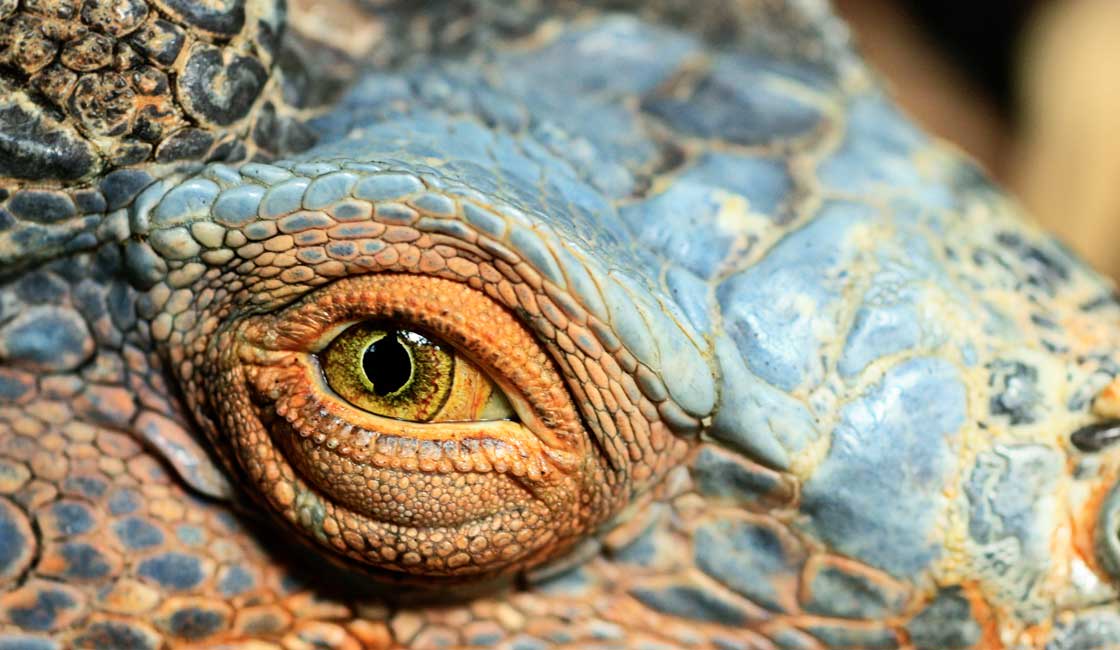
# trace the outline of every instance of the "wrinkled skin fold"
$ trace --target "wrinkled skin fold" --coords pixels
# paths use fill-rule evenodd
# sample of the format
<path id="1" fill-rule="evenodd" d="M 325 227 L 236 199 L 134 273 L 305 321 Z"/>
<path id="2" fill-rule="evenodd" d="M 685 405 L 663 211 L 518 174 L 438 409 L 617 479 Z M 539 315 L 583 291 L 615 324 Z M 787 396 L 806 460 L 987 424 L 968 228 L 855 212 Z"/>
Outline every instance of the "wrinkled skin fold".
<path id="1" fill-rule="evenodd" d="M 827 9 L 814 2 L 719 1 L 687 13 L 672 3 L 618 3 L 610 9 L 554 3 L 329 4 L 316 21 L 297 3 L 288 14 L 265 2 L 207 8 L 168 0 L 68 18 L 0 6 L 5 28 L 33 46 L 0 63 L 6 177 L 0 200 L 0 650 L 72 648 L 746 648 L 956 650 L 1103 648 L 1120 641 L 1117 401 L 1120 315 L 1113 288 L 1033 224 L 967 160 L 924 134 L 896 109 Z M 412 422 L 363 407 L 360 378 L 340 396 L 323 365 L 332 340 L 362 322 L 421 332 L 464 359 L 450 419 Z M 473 419 L 492 387 L 503 395 L 502 419 Z M 118 89 L 103 115 L 85 96 L 106 84 Z M 115 69 L 97 62 L 103 37 L 120 56 Z"/>

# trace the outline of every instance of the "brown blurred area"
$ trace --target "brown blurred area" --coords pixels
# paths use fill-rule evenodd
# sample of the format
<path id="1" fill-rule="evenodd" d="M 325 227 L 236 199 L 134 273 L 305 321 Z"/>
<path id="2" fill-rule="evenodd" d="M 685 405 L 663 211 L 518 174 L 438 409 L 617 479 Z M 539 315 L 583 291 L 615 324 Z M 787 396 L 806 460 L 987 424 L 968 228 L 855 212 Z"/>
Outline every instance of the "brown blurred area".
<path id="1" fill-rule="evenodd" d="M 898 101 L 929 130 L 956 144 L 986 167 L 995 179 L 1019 198 L 1029 212 L 1102 271 L 1120 280 L 1120 0 L 833 0 L 838 10 L 849 22 L 863 53 L 886 79 Z"/>

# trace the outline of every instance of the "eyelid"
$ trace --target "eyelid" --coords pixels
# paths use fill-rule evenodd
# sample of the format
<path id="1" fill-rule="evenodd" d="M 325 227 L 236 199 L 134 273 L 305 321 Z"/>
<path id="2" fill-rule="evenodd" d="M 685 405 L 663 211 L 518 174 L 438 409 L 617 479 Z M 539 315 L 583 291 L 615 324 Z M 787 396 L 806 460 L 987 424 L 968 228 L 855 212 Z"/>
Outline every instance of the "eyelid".
<path id="1" fill-rule="evenodd" d="M 461 349 L 452 345 L 456 353 L 465 355 L 493 383 L 513 410 L 519 421 L 525 424 L 538 423 L 539 429 L 539 419 L 526 401 L 519 396 L 518 390 L 502 377 L 490 373 Z M 307 339 L 306 351 L 314 355 L 321 354 L 340 336 L 353 327 L 369 320 L 369 317 L 355 317 L 323 328 L 318 334 Z M 329 386 L 328 382 L 323 381 L 323 389 L 330 392 L 344 402 L 349 403 Z M 286 310 L 279 313 L 276 317 L 277 324 L 282 326 L 285 321 Z M 406 327 L 409 323 L 395 323 L 399 327 Z M 323 374 L 322 368 L 318 371 Z"/>
<path id="2" fill-rule="evenodd" d="M 587 428 L 580 410 L 578 383 L 568 381 L 564 357 L 545 333 L 535 333 L 528 314 L 516 312 L 488 291 L 451 279 L 403 273 L 373 273 L 337 279 L 277 311 L 244 314 L 220 330 L 220 339 L 206 351 L 217 372 L 205 388 L 205 402 L 216 413 L 231 456 L 264 499 L 271 512 L 317 544 L 380 571 L 407 576 L 457 576 L 495 574 L 529 566 L 565 550 L 618 508 L 632 492 L 629 480 L 611 481 L 609 475 L 627 477 L 611 464 Z M 417 331 L 454 349 L 502 389 L 521 419 L 411 422 L 363 409 L 332 390 L 318 353 L 347 328 L 361 322 Z M 432 535 L 488 540 L 487 547 L 473 551 L 469 564 L 451 563 L 439 548 L 428 549 L 421 544 Z M 306 508 L 323 508 L 337 525 L 332 532 L 305 519 Z M 491 534 L 520 525 L 519 536 Z"/>
<path id="3" fill-rule="evenodd" d="M 501 420 L 473 420 L 469 421 L 419 422 L 393 418 L 376 414 L 353 405 L 331 388 L 322 370 L 320 359 L 311 354 L 297 360 L 293 365 L 303 367 L 308 376 L 313 377 L 317 391 L 330 397 L 326 404 L 330 415 L 372 429 L 383 429 L 395 426 L 400 435 L 420 439 L 444 439 L 448 432 L 464 429 L 465 425 L 478 432 L 492 428 L 510 430 L 509 425 L 527 429 L 551 448 L 564 449 L 564 442 L 560 438 L 553 436 L 548 428 L 542 425 L 530 406 L 515 390 L 503 391 L 519 417 L 519 421 Z M 505 423 L 502 427 L 491 423 Z"/>
<path id="4" fill-rule="evenodd" d="M 379 274 L 347 278 L 326 289 L 335 291 L 324 295 L 322 290 L 275 313 L 262 315 L 246 338 L 254 346 L 270 351 L 307 355 L 355 323 L 370 320 L 387 320 L 428 333 L 459 351 L 481 369 L 505 393 L 523 425 L 539 435 L 549 437 L 548 445 L 556 449 L 571 449 L 585 437 L 582 421 L 572 405 L 565 382 L 534 336 L 519 320 L 489 297 L 461 283 L 435 278 L 402 274 Z"/>
<path id="5" fill-rule="evenodd" d="M 495 437 L 507 436 L 514 437 L 525 435 L 526 426 L 522 423 L 506 420 L 478 420 L 466 422 L 457 421 L 445 422 L 412 422 L 379 415 L 355 407 L 332 391 L 323 379 L 321 373 L 315 372 L 314 376 L 321 393 L 329 397 L 320 406 L 332 417 L 342 419 L 356 426 L 375 430 L 392 428 L 396 435 L 421 440 L 441 440 L 475 436 L 484 434 Z M 557 447 L 561 442 L 554 439 L 544 439 L 543 442 L 550 447 Z M 538 439 L 543 437 L 534 431 L 531 435 Z"/>

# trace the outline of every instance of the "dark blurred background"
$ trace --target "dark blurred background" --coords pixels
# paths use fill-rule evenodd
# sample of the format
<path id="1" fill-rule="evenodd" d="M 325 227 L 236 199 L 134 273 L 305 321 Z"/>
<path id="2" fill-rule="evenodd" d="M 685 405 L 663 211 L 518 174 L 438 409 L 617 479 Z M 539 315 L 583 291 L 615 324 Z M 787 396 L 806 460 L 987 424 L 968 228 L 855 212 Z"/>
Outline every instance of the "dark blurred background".
<path id="1" fill-rule="evenodd" d="M 832 0 L 841 14 L 849 21 L 864 54 L 886 78 L 899 102 L 927 129 L 947 139 L 980 161 L 1000 183 L 1012 191 L 1034 216 L 1104 272 L 1120 277 L 1120 0 Z"/>

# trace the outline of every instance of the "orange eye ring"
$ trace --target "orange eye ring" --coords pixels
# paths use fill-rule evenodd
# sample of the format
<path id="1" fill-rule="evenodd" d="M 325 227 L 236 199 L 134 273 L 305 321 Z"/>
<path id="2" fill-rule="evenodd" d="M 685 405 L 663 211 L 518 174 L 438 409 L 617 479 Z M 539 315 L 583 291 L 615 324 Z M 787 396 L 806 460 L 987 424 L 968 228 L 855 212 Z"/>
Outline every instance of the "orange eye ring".
<path id="1" fill-rule="evenodd" d="M 431 277 L 386 273 L 342 279 L 273 314 L 246 316 L 218 336 L 223 341 L 214 347 L 220 380 L 212 383 L 210 400 L 223 400 L 221 427 L 230 439 L 234 458 L 256 485 L 268 506 L 302 534 L 374 569 L 399 575 L 460 576 L 501 573 L 561 553 L 613 511 L 618 494 L 607 487 L 605 460 L 594 451 L 576 407 L 554 362 L 515 315 L 482 293 L 460 283 Z M 331 383 L 332 345 L 350 360 L 342 364 L 353 371 L 356 349 L 365 352 L 375 329 L 388 325 L 446 343 L 441 354 L 452 355 L 507 398 L 518 419 L 481 420 L 454 417 L 400 418 L 400 411 L 374 412 Z M 476 403 L 466 409 L 476 415 L 482 412 Z"/>

